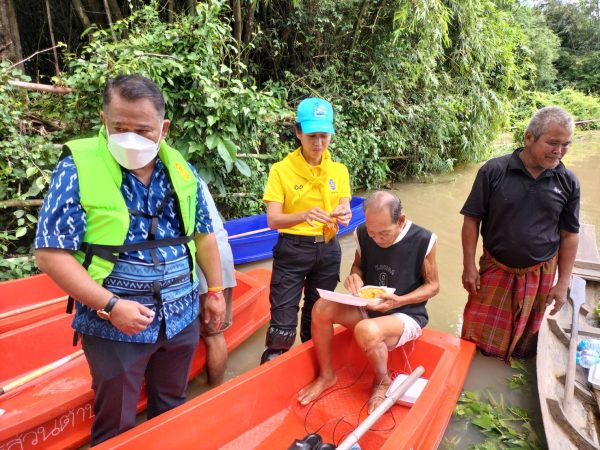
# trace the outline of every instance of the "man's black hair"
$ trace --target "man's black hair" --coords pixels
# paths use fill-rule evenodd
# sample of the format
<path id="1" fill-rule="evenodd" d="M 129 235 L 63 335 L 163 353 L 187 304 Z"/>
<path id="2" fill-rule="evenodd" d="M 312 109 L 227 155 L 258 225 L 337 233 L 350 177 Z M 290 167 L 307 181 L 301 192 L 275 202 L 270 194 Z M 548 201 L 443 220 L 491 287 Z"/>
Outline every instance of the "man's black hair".
<path id="1" fill-rule="evenodd" d="M 120 75 L 107 82 L 104 92 L 103 99 L 103 107 L 105 114 L 112 97 L 115 93 L 125 100 L 132 101 L 143 99 L 147 99 L 151 101 L 160 117 L 164 117 L 165 111 L 165 103 L 163 94 L 158 85 L 151 80 L 140 75 Z"/>

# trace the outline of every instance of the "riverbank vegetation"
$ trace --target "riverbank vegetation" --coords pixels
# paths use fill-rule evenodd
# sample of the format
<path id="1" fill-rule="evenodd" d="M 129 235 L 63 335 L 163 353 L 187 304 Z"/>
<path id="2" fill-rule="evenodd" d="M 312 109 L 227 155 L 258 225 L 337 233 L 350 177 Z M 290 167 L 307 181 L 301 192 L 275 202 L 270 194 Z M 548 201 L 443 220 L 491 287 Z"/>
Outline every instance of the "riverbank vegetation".
<path id="1" fill-rule="evenodd" d="M 159 82 L 165 93 L 168 115 L 173 121 L 169 139 L 201 171 L 227 219 L 262 212 L 261 196 L 270 164 L 294 148 L 293 110 L 303 96 L 322 96 L 332 101 L 336 115 L 336 134 L 331 147 L 334 156 L 348 165 L 355 188 L 370 189 L 386 186 L 410 176 L 452 170 L 455 164 L 480 160 L 488 156 L 496 133 L 514 127 L 516 136 L 535 109 L 548 104 L 562 104 L 579 120 L 600 119 L 600 75 L 597 71 L 600 48 L 599 5 L 584 1 L 566 4 L 553 0 L 538 7 L 525 6 L 510 0 L 416 0 L 412 2 L 311 0 L 260 1 L 116 0 L 101 2 L 89 0 L 45 2 L 1 0 L 13 8 L 21 33 L 20 48 L 32 57 L 15 57 L 0 64 L 0 204 L 5 208 L 0 221 L 0 251 L 5 257 L 30 254 L 38 207 L 64 142 L 76 136 L 98 133 L 98 112 L 105 80 L 120 73 L 141 73 Z M 39 82 L 69 88 L 67 95 L 15 88 L 14 80 Z M 0 272 L 17 270 L 14 262 L 0 261 Z M 600 121 L 584 123 L 585 127 L 599 127 Z"/>

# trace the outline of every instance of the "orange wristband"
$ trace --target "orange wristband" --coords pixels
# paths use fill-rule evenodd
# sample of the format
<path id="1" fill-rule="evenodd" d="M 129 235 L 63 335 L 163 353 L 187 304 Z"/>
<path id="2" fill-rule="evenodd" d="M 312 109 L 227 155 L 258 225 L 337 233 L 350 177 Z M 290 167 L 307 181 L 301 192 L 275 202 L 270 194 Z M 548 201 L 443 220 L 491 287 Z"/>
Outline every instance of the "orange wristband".
<path id="1" fill-rule="evenodd" d="M 217 287 L 208 287 L 208 292 L 221 292 L 223 291 L 223 287 L 221 286 Z"/>

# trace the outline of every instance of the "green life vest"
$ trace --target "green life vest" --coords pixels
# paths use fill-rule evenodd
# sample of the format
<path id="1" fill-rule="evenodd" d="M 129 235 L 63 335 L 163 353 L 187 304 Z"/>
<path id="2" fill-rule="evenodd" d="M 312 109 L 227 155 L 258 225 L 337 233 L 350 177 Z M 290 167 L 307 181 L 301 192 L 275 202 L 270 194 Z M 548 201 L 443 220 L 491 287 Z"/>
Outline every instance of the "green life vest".
<path id="1" fill-rule="evenodd" d="M 178 238 L 163 239 L 124 245 L 130 223 L 129 212 L 120 189 L 122 181 L 122 170 L 108 150 L 104 128 L 97 137 L 69 141 L 65 145 L 71 154 L 77 169 L 81 204 L 86 214 L 86 228 L 81 249 L 74 254 L 75 258 L 84 265 L 92 278 L 101 285 L 105 279 L 112 271 L 119 252 L 147 249 L 179 244 L 187 244 L 191 273 L 195 276 L 194 265 L 196 250 L 193 238 L 195 231 L 195 216 L 197 200 L 197 180 L 182 155 L 162 140 L 159 149 L 158 156 L 163 163 L 176 195 L 182 228 L 182 236 Z"/>

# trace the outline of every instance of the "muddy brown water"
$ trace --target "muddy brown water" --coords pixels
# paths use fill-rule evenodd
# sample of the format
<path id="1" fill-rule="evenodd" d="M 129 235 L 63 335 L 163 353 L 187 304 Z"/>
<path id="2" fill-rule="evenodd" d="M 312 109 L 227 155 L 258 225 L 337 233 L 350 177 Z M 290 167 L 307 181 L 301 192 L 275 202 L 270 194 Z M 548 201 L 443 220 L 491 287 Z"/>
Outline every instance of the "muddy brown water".
<path id="1" fill-rule="evenodd" d="M 397 184 L 393 188 L 402 200 L 405 212 L 411 220 L 435 232 L 438 236 L 438 248 L 437 259 L 441 286 L 440 293 L 427 304 L 430 317 L 429 327 L 459 336 L 462 324 L 462 314 L 467 297 L 461 284 L 462 264 L 462 254 L 460 236 L 462 217 L 459 212 L 470 190 L 480 164 L 457 168 L 453 173 L 436 175 L 425 182 L 414 181 Z M 475 391 L 489 390 L 498 398 L 503 397 L 507 404 L 519 405 L 529 410 L 534 418 L 534 429 L 543 436 L 543 428 L 540 423 L 537 393 L 535 386 L 535 366 L 527 363 L 529 386 L 522 390 L 511 390 L 507 384 L 507 379 L 517 372 L 498 360 L 477 354 L 463 388 Z M 570 150 L 564 159 L 565 165 L 576 173 L 581 183 L 581 222 L 594 224 L 600 237 L 600 132 L 578 133 Z M 226 378 L 232 378 L 257 365 L 264 346 L 265 326 L 230 355 Z M 464 449 L 483 440 L 482 435 L 473 427 L 453 419 L 445 434 L 445 438 L 440 448 Z M 343 254 L 341 274 L 342 280 L 349 273 L 355 249 L 354 238 L 345 235 L 341 240 Z M 239 270 L 245 271 L 255 267 L 271 267 L 272 261 L 268 260 L 239 266 Z M 192 383 L 199 388 L 206 383 L 202 375 Z M 512 151 L 513 146 L 498 148 L 499 153 Z M 340 282 L 338 290 L 345 290 Z"/>
<path id="2" fill-rule="evenodd" d="M 410 219 L 436 233 L 438 237 L 438 248 L 437 259 L 441 286 L 440 293 L 427 304 L 430 317 L 429 327 L 454 335 L 459 336 L 462 324 L 462 313 L 467 297 L 461 285 L 462 259 L 460 236 L 462 217 L 459 212 L 468 194 L 480 164 L 457 168 L 453 173 L 432 176 L 426 182 L 414 181 L 397 184 L 394 189 L 402 200 L 405 212 Z M 543 429 L 540 423 L 538 400 L 535 385 L 535 366 L 531 363 L 527 363 L 529 384 L 525 389 L 516 391 L 509 389 L 507 379 L 517 372 L 498 360 L 476 354 L 463 389 L 475 391 L 489 390 L 498 398 L 502 397 L 507 404 L 519 405 L 529 410 L 534 418 L 534 427 L 543 440 Z M 600 132 L 579 133 L 563 162 L 579 177 L 582 186 L 581 221 L 594 224 L 600 237 Z M 267 327 L 265 326 L 230 354 L 226 375 L 226 379 L 231 379 L 258 365 L 264 346 L 264 339 Z M 464 449 L 485 439 L 474 427 L 452 419 L 440 448 Z M 353 236 L 345 236 L 340 239 L 343 253 L 341 275 L 342 281 L 349 272 L 355 249 Z M 202 374 L 190 383 L 189 396 L 193 397 L 207 390 L 205 375 Z M 237 270 L 246 271 L 256 267 L 271 267 L 272 259 L 238 266 Z M 507 146 L 499 149 L 499 154 L 511 151 L 512 147 Z M 345 290 L 340 282 L 338 290 Z"/>

